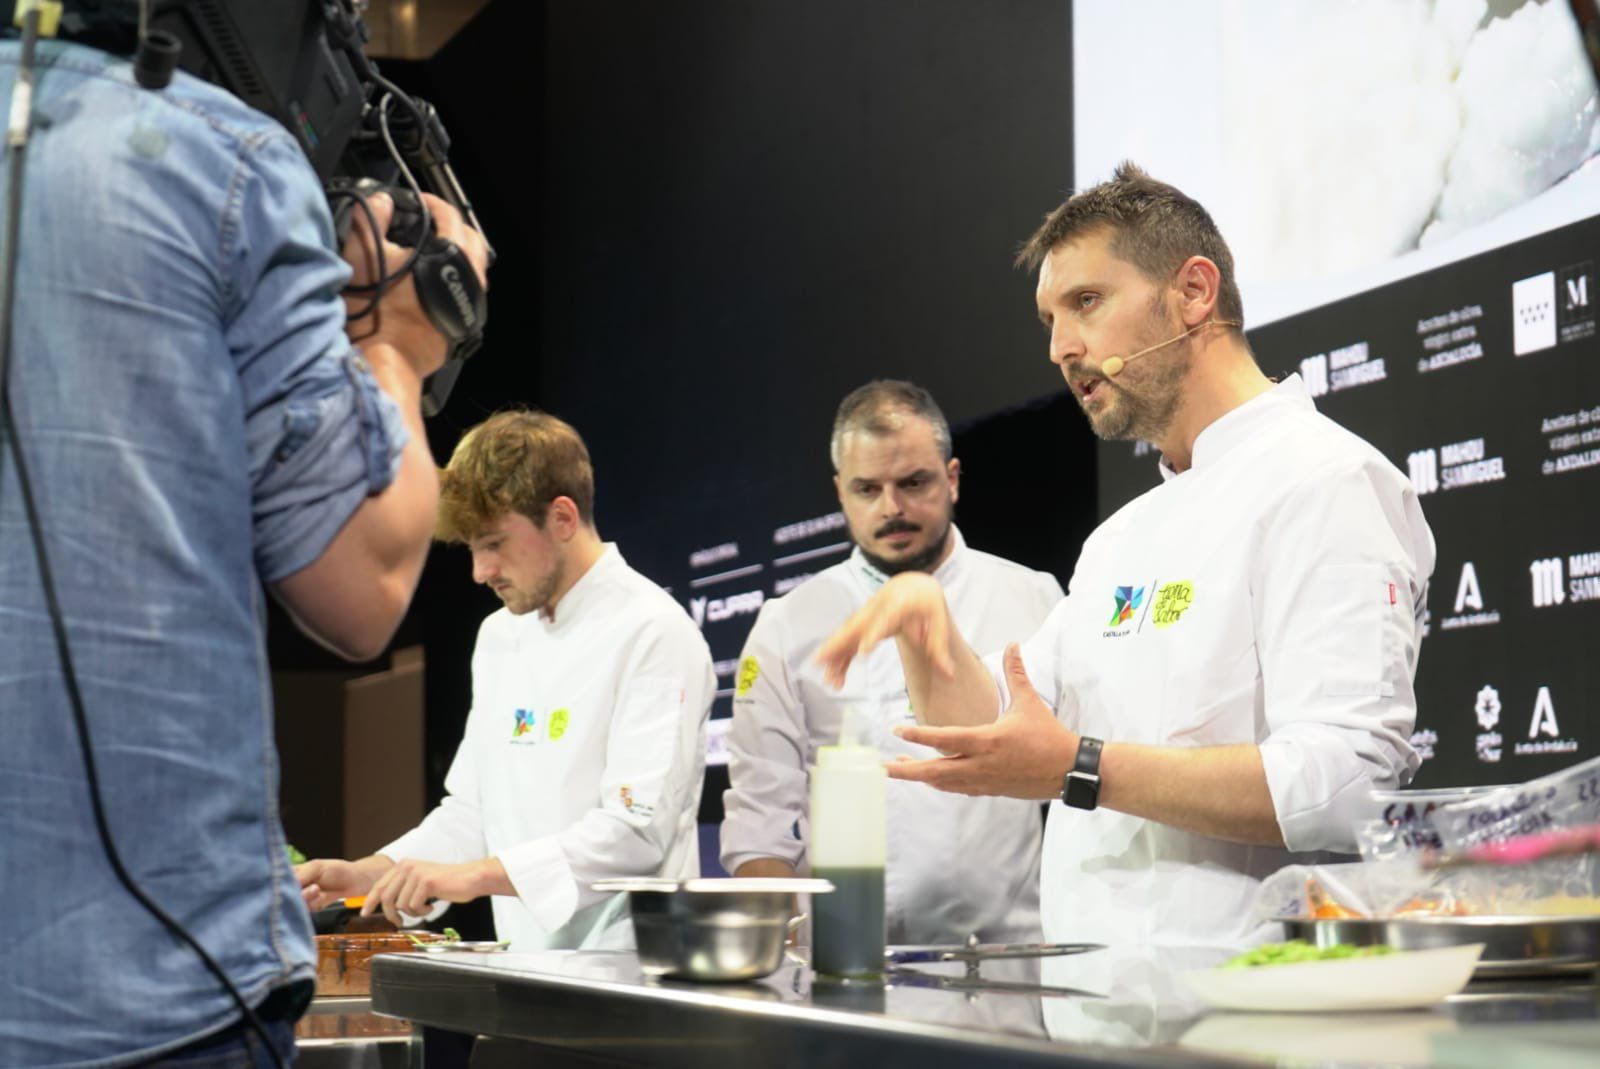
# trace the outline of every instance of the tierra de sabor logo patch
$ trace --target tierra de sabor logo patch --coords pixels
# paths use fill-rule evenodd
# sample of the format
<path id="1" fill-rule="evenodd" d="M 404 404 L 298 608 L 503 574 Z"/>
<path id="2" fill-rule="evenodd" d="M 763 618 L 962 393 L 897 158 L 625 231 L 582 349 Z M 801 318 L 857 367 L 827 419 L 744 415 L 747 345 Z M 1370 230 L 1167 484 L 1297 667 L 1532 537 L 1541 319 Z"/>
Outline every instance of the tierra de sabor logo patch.
<path id="1" fill-rule="evenodd" d="M 1481 582 L 1474 561 L 1465 561 L 1462 566 L 1456 587 L 1452 613 L 1441 618 L 1439 625 L 1445 631 L 1500 624 L 1499 610 L 1487 608 Z"/>
<path id="2" fill-rule="evenodd" d="M 1532 602 L 1535 608 L 1553 608 L 1568 602 L 1577 603 L 1600 601 L 1600 550 L 1567 555 L 1567 557 L 1556 556 L 1533 560 L 1529 566 Z"/>
<path id="3" fill-rule="evenodd" d="M 1151 621 L 1158 630 L 1167 628 L 1179 622 L 1192 605 L 1194 598 L 1194 584 L 1190 580 L 1167 582 L 1158 587 L 1154 603 L 1151 609 Z"/>
<path id="4" fill-rule="evenodd" d="M 1179 623 L 1192 606 L 1195 598 L 1194 582 L 1187 580 L 1167 581 L 1152 580 L 1149 584 L 1138 586 L 1116 586 L 1113 592 L 1113 611 L 1102 634 L 1106 638 L 1120 637 L 1142 631 L 1146 622 L 1152 623 L 1156 630 L 1163 630 Z"/>
<path id="5" fill-rule="evenodd" d="M 760 677 L 760 665 L 758 660 L 755 656 L 751 655 L 743 658 L 739 664 L 735 688 L 736 697 L 744 697 L 748 694 Z"/>
<path id="6" fill-rule="evenodd" d="M 1407 455 L 1408 475 L 1416 493 L 1422 495 L 1465 488 L 1504 480 L 1507 476 L 1503 457 L 1489 454 L 1484 438 L 1474 438 L 1439 447 L 1420 449 Z"/>

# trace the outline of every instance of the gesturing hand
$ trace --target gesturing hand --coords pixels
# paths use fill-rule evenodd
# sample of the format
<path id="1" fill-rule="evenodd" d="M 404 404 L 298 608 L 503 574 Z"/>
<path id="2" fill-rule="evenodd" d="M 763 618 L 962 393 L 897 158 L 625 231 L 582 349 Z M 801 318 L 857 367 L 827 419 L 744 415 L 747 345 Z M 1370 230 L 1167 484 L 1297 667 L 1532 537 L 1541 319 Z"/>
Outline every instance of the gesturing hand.
<path id="1" fill-rule="evenodd" d="M 866 654 L 886 638 L 903 637 L 924 653 L 936 670 L 949 677 L 954 675 L 949 614 L 942 587 L 932 576 L 918 572 L 904 572 L 892 578 L 820 646 L 813 659 L 823 667 L 826 681 L 836 689 L 843 686 L 847 669 L 855 658 Z"/>
<path id="2" fill-rule="evenodd" d="M 906 741 L 935 748 L 946 756 L 925 760 L 900 759 L 886 766 L 890 778 L 926 783 L 940 790 L 967 795 L 993 795 L 1045 801 L 1059 796 L 1064 776 L 1075 758 L 1079 736 L 1061 724 L 1030 683 L 1017 645 L 1007 646 L 1003 659 L 1012 703 L 995 722 L 977 727 L 900 727 L 895 732 Z"/>

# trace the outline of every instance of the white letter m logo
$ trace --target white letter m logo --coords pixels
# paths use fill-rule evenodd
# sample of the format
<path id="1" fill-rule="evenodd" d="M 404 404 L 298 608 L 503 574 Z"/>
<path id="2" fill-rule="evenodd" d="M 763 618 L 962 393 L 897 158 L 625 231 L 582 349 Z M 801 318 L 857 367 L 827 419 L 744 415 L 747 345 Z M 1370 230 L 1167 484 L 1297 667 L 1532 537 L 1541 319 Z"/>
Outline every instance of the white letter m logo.
<path id="1" fill-rule="evenodd" d="M 1437 451 L 1431 448 L 1410 453 L 1407 459 L 1409 476 L 1416 493 L 1420 495 L 1432 493 L 1439 489 Z"/>
<path id="2" fill-rule="evenodd" d="M 1548 607 L 1561 604 L 1565 599 L 1563 565 L 1560 557 L 1532 561 L 1530 568 L 1533 602 L 1535 607 Z"/>

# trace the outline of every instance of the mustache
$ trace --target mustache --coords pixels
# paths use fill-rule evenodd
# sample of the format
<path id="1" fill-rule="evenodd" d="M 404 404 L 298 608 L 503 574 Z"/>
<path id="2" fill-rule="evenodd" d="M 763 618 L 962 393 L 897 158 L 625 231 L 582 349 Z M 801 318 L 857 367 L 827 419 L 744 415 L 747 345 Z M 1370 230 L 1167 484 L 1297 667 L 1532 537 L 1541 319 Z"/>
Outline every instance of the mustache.
<path id="1" fill-rule="evenodd" d="M 921 530 L 921 527 L 904 520 L 890 520 L 873 533 L 875 538 L 880 538 L 899 533 L 915 533 Z"/>

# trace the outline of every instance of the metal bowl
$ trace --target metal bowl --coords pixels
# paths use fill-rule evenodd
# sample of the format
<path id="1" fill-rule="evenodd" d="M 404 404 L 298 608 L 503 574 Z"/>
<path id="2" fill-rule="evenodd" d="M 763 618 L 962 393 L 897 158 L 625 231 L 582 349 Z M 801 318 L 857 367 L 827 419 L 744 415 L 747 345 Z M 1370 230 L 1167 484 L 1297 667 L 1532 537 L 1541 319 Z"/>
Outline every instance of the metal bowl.
<path id="1" fill-rule="evenodd" d="M 1458 917 L 1415 917 L 1384 919 L 1288 919 L 1283 922 L 1289 939 L 1302 939 L 1320 947 L 1340 943 L 1356 945 L 1386 944 L 1398 950 L 1418 950 L 1480 942 L 1487 946 L 1473 974 L 1476 979 L 1591 973 L 1600 963 L 1600 916 L 1477 916 Z"/>
<path id="2" fill-rule="evenodd" d="M 831 893 L 834 885 L 823 879 L 698 879 L 683 881 L 652 879 L 605 880 L 593 886 L 600 892 L 628 892 L 640 968 L 649 976 L 700 981 L 721 982 L 757 979 L 771 974 L 781 965 L 799 894 Z"/>

